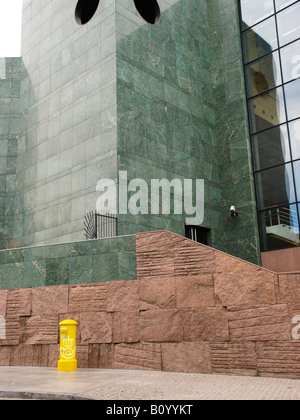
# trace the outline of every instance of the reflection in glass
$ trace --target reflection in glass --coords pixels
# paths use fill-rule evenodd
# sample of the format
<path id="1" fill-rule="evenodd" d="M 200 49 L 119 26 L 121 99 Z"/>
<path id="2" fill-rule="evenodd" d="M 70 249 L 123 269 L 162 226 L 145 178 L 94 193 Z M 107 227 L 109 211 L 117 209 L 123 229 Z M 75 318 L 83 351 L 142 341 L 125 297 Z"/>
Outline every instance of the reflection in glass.
<path id="1" fill-rule="evenodd" d="M 278 11 L 282 9 L 295 2 L 295 0 L 275 0 L 275 2 L 276 10 Z"/>
<path id="2" fill-rule="evenodd" d="M 300 119 L 294 121 L 289 123 L 289 129 L 291 144 L 292 154 L 292 158 L 295 159 L 300 159 Z"/>
<path id="3" fill-rule="evenodd" d="M 255 62 L 250 65 L 246 66 L 246 79 L 247 93 L 248 97 L 254 96 L 260 94 L 281 84 L 281 74 L 280 67 L 278 51 L 274 53 Z"/>
<path id="4" fill-rule="evenodd" d="M 241 9 L 243 24 L 243 29 L 252 26 L 271 15 L 274 13 L 274 9 L 273 0 L 264 0 L 263 2 L 260 0 L 241 0 L 240 5 L 241 3 Z"/>
<path id="5" fill-rule="evenodd" d="M 289 7 L 288 9 L 284 10 L 277 15 L 278 32 L 280 46 L 286 45 L 288 43 L 300 38 L 300 3 L 298 2 L 293 6 Z"/>
<path id="6" fill-rule="evenodd" d="M 270 53 L 278 47 L 275 22 L 274 16 L 264 22 L 257 25 L 243 34 L 243 42 L 244 58 L 246 63 L 257 59 L 265 55 Z"/>
<path id="7" fill-rule="evenodd" d="M 240 0 L 242 17 L 242 43 L 249 119 L 257 199 L 258 214 L 261 234 L 262 250 L 265 251 L 300 246 L 300 235 L 299 231 L 300 215 L 300 57 L 300 0 Z"/>
<path id="8" fill-rule="evenodd" d="M 291 44 L 286 47 L 282 48 L 280 52 L 281 56 L 283 75 L 283 79 L 285 83 L 291 80 L 296 79 L 300 77 L 300 40 Z"/>
<path id="9" fill-rule="evenodd" d="M 286 102 L 287 108 L 287 115 L 289 120 L 295 119 L 299 117 L 300 117 L 300 108 L 299 104 L 300 92 L 300 80 L 296 80 L 296 81 L 289 83 L 284 87 L 285 91 Z"/>
<path id="10" fill-rule="evenodd" d="M 292 169 L 291 164 L 286 164 L 270 169 L 259 172 L 255 174 L 258 196 L 258 201 L 259 209 L 265 209 L 273 206 L 280 205 L 284 203 L 295 202 L 295 191 L 294 186 Z"/>
<path id="11" fill-rule="evenodd" d="M 285 110 L 282 87 L 271 91 L 254 99 L 249 101 L 250 125 L 251 133 L 253 133 L 267 129 L 279 124 L 285 122 L 286 118 L 285 114 Z"/>
<path id="12" fill-rule="evenodd" d="M 261 230 L 263 251 L 266 251 L 279 249 L 296 246 L 299 246 L 300 242 L 299 227 L 299 221 L 297 211 L 297 204 L 287 205 L 278 208 L 272 208 L 259 213 L 259 221 Z"/>
<path id="13" fill-rule="evenodd" d="M 252 136 L 252 140 L 254 157 L 254 162 L 255 170 L 260 170 L 265 169 L 272 166 L 279 165 L 288 161 L 290 161 L 289 143 L 287 129 L 285 124 Z"/>
<path id="14" fill-rule="evenodd" d="M 300 201 L 300 161 L 297 161 L 293 163 L 294 169 L 295 180 L 296 188 L 297 200 Z"/>

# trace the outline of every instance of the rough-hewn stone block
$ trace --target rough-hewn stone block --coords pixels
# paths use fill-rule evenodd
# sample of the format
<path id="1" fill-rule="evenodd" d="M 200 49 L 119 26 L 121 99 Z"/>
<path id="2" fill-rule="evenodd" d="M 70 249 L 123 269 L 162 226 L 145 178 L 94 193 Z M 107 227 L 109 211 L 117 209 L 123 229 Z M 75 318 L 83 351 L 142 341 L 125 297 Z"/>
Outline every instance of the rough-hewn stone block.
<path id="1" fill-rule="evenodd" d="M 175 280 L 174 276 L 164 277 L 158 276 L 160 277 L 148 277 L 140 279 L 140 310 L 155 309 L 166 309 L 175 308 L 176 299 L 175 296 Z"/>
<path id="2" fill-rule="evenodd" d="M 87 345 L 77 344 L 76 349 L 76 356 L 78 364 L 78 368 L 88 368 L 89 366 L 89 346 Z"/>
<path id="3" fill-rule="evenodd" d="M 136 237 L 137 270 L 137 277 L 158 276 L 165 276 L 174 275 L 174 236 L 168 232 L 165 231 L 161 232 L 154 232 L 147 234 L 137 234 Z"/>
<path id="4" fill-rule="evenodd" d="M 113 368 L 114 346 L 113 344 L 89 344 L 89 368 L 94 368 L 111 369 Z"/>
<path id="5" fill-rule="evenodd" d="M 9 290 L 7 296 L 6 314 L 9 316 L 11 315 L 13 316 L 17 314 L 19 316 L 31 316 L 32 289 L 17 289 L 15 290 Z"/>
<path id="6" fill-rule="evenodd" d="M 114 368 L 121 369 L 132 369 L 155 370 L 161 370 L 161 347 L 159 344 L 143 343 L 136 344 L 120 344 L 115 346 L 114 361 Z"/>
<path id="7" fill-rule="evenodd" d="M 5 317 L 5 339 L 0 339 L 0 346 L 4 346 L 9 345 L 14 346 L 19 345 L 20 341 L 20 317 L 17 315 L 10 315 Z"/>
<path id="8" fill-rule="evenodd" d="M 63 286 L 57 286 L 34 288 L 32 290 L 32 315 L 53 315 L 67 313 L 68 311 L 68 286 L 61 285 Z"/>
<path id="9" fill-rule="evenodd" d="M 291 307 L 292 311 L 297 311 L 300 316 L 300 273 L 291 273 L 289 274 L 278 274 L 278 288 L 277 299 L 278 303 L 287 303 Z"/>
<path id="10" fill-rule="evenodd" d="M 141 340 L 149 342 L 171 342 L 178 341 L 178 342 L 183 340 L 183 326 L 182 313 L 177 310 L 166 309 L 164 310 L 154 310 L 142 311 L 141 314 L 140 324 L 141 328 Z"/>
<path id="11" fill-rule="evenodd" d="M 37 315 L 30 317 L 22 317 L 21 320 L 20 334 L 21 338 L 21 342 L 28 345 L 43 344 L 57 344 L 59 339 L 59 331 L 58 316 L 53 316 Z"/>
<path id="12" fill-rule="evenodd" d="M 202 308 L 186 310 L 183 314 L 184 341 L 209 341 L 211 342 L 220 341 L 224 342 L 229 340 L 229 333 L 227 315 L 226 311 L 222 308 L 218 307 L 212 308 Z"/>
<path id="13" fill-rule="evenodd" d="M 6 314 L 7 299 L 8 291 L 6 290 L 0 290 L 0 315 L 5 316 Z"/>
<path id="14" fill-rule="evenodd" d="M 162 366 L 164 371 L 179 372 L 211 373 L 211 362 L 210 347 L 209 343 L 201 342 L 194 343 L 192 342 L 184 342 L 180 343 L 162 343 Z"/>
<path id="15" fill-rule="evenodd" d="M 49 345 L 28 345 L 20 344 L 22 345 L 12 347 L 10 362 L 10 366 L 27 366 L 40 367 L 44 367 L 48 366 L 49 356 Z"/>
<path id="16" fill-rule="evenodd" d="M 272 305 L 276 303 L 275 284 L 277 279 L 276 275 L 259 268 L 254 270 L 241 272 L 235 272 L 215 275 L 215 295 L 219 302 L 224 306 L 253 306 Z"/>
<path id="17" fill-rule="evenodd" d="M 112 314 L 113 326 L 113 343 L 132 343 L 140 341 L 140 319 L 138 311 L 128 311 L 126 312 L 115 312 Z"/>
<path id="18" fill-rule="evenodd" d="M 0 366 L 9 366 L 10 364 L 10 358 L 12 346 L 0 346 Z"/>
<path id="19" fill-rule="evenodd" d="M 260 267 L 241 259 L 225 253 L 220 251 L 214 250 L 215 256 L 215 272 L 224 274 L 229 273 L 234 273 L 249 272 L 253 271 L 256 272 Z M 265 269 L 262 271 L 266 272 L 273 273 L 270 271 Z"/>
<path id="20" fill-rule="evenodd" d="M 296 378 L 300 378 L 300 341 L 293 341 L 277 342 L 272 341 L 268 342 L 261 342 L 257 344 L 257 353 L 258 373 L 264 376 L 275 376 Z"/>
<path id="21" fill-rule="evenodd" d="M 213 275 L 209 274 L 205 275 L 189 276 L 176 276 L 175 280 L 176 282 L 176 308 L 191 308 L 215 306 L 214 290 L 213 283 Z"/>
<path id="22" fill-rule="evenodd" d="M 174 254 L 174 274 L 179 276 L 188 275 L 194 275 L 213 274 L 215 271 L 214 250 L 210 248 L 189 240 L 185 240 L 184 242 L 181 242 L 177 245 L 175 245 Z"/>
<path id="23" fill-rule="evenodd" d="M 48 357 L 48 366 L 51 367 L 57 367 L 58 361 L 60 357 L 60 345 L 58 344 L 48 345 L 49 350 Z"/>
<path id="24" fill-rule="evenodd" d="M 107 284 L 107 306 L 106 308 L 107 312 L 113 312 L 130 311 L 139 310 L 139 282 L 136 280 L 132 281 L 129 280 L 125 281 L 111 282 Z"/>
<path id="25" fill-rule="evenodd" d="M 80 314 L 80 341 L 82 344 L 97 343 L 112 343 L 112 314 L 104 312 L 86 312 Z"/>
<path id="26" fill-rule="evenodd" d="M 98 312 L 106 310 L 106 283 L 103 284 L 87 285 L 70 286 L 69 291 L 69 312 Z"/>
<path id="27" fill-rule="evenodd" d="M 266 307 L 249 309 L 232 309 L 228 313 L 230 336 L 230 340 L 234 341 L 238 340 L 245 341 L 277 340 L 275 341 L 289 340 L 291 337 L 291 327 L 290 318 L 287 305 L 271 305 Z"/>
<path id="28" fill-rule="evenodd" d="M 211 352 L 212 368 L 213 372 L 220 373 L 231 373 L 249 375 L 256 375 L 257 371 L 257 364 L 255 346 L 254 342 L 243 342 L 239 343 L 215 343 L 211 344 Z"/>

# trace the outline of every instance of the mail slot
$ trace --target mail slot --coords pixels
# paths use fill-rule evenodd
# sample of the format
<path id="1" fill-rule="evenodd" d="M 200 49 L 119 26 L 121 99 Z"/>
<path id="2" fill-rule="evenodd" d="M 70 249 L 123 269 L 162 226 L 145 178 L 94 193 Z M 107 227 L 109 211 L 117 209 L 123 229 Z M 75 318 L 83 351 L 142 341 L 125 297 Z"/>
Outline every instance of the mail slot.
<path id="1" fill-rule="evenodd" d="M 59 324 L 60 326 L 60 358 L 58 362 L 58 371 L 63 372 L 69 372 L 77 370 L 76 349 L 76 336 L 77 322 L 69 319 L 63 321 Z"/>

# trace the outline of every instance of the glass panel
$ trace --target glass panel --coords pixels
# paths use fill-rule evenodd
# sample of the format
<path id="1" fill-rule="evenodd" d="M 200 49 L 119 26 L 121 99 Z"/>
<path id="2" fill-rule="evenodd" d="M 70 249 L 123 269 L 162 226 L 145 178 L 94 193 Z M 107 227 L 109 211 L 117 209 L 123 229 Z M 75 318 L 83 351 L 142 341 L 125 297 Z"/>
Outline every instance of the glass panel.
<path id="1" fill-rule="evenodd" d="M 293 79 L 296 79 L 300 77 L 300 41 L 297 41 L 284 48 L 281 49 L 281 58 L 283 74 L 283 79 L 285 83 Z"/>
<path id="2" fill-rule="evenodd" d="M 295 191 L 294 186 L 292 169 L 291 164 L 286 164 L 270 169 L 259 172 L 255 174 L 258 196 L 258 203 L 260 209 L 265 209 L 277 205 L 282 205 L 282 203 L 295 202 Z"/>
<path id="3" fill-rule="evenodd" d="M 291 144 L 292 154 L 292 158 L 295 159 L 300 159 L 300 119 L 299 119 L 289 123 L 289 128 Z"/>
<path id="4" fill-rule="evenodd" d="M 249 101 L 250 124 L 251 132 L 252 133 L 258 132 L 267 129 L 285 122 L 286 120 L 285 111 L 282 88 L 278 88 L 266 94 L 260 96 L 254 99 Z"/>
<path id="5" fill-rule="evenodd" d="M 279 13 L 278 12 L 277 18 L 278 30 L 279 40 L 280 46 L 282 46 L 299 38 L 300 38 L 300 3 L 298 3 Z"/>
<path id="6" fill-rule="evenodd" d="M 294 205 L 288 205 L 278 208 L 269 209 L 259 214 L 259 220 L 261 228 L 262 238 L 262 247 L 264 252 L 265 251 L 286 248 L 300 245 L 299 225 L 299 221 L 297 213 L 297 205 L 293 204 Z"/>
<path id="7" fill-rule="evenodd" d="M 243 29 L 252 26 L 271 15 L 274 13 L 274 9 L 273 0 L 241 0 L 240 5 L 241 3 L 242 25 Z"/>
<path id="8" fill-rule="evenodd" d="M 287 114 L 288 120 L 296 119 L 296 118 L 300 117 L 300 108 L 299 104 L 300 92 L 300 80 L 296 80 L 296 81 L 289 83 L 284 87 L 285 91 L 286 102 L 287 108 Z"/>
<path id="9" fill-rule="evenodd" d="M 300 201 L 300 161 L 297 161 L 293 163 L 294 169 L 295 180 L 296 188 L 297 200 Z"/>
<path id="10" fill-rule="evenodd" d="M 252 138 L 254 154 L 254 164 L 255 170 L 260 170 L 265 169 L 269 167 L 281 164 L 291 160 L 290 156 L 289 143 L 287 129 L 286 125 L 282 125 L 263 132 L 253 136 Z"/>
<path id="11" fill-rule="evenodd" d="M 256 26 L 242 35 L 243 39 L 243 46 L 245 63 L 255 60 L 267 54 L 271 53 L 274 49 L 278 48 L 275 21 L 274 16 L 266 21 Z"/>
<path id="12" fill-rule="evenodd" d="M 275 0 L 275 2 L 276 10 L 278 11 L 282 9 L 295 2 L 295 0 Z"/>
<path id="13" fill-rule="evenodd" d="M 260 94 L 281 84 L 281 74 L 280 67 L 278 51 L 246 67 L 246 77 L 247 93 L 248 97 L 254 96 Z"/>

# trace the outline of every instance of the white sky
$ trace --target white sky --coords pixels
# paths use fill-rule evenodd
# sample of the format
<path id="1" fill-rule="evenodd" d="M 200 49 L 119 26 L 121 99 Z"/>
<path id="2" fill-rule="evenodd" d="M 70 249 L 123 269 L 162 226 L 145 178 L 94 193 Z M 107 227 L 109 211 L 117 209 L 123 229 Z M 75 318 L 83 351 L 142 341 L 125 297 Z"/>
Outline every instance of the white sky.
<path id="1" fill-rule="evenodd" d="M 0 0 L 0 57 L 16 57 L 20 56 L 21 52 L 21 33 L 22 11 L 22 0 Z"/>

